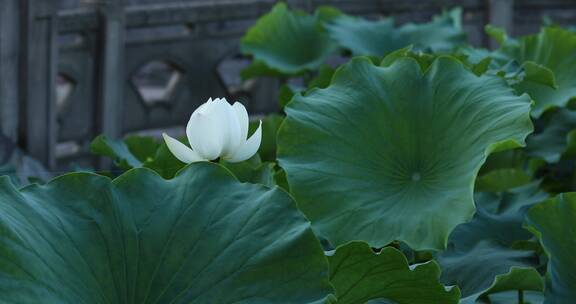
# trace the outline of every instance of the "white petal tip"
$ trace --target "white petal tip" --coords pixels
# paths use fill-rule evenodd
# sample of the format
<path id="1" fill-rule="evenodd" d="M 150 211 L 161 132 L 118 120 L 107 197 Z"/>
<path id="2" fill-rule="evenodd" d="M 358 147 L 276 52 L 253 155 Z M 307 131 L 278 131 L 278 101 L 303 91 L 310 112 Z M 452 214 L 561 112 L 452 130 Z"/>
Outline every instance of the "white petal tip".
<path id="1" fill-rule="evenodd" d="M 262 121 L 260 120 L 259 126 L 254 133 L 231 157 L 226 160 L 231 163 L 240 162 L 246 160 L 250 158 L 256 154 L 261 144 L 262 134 Z"/>
<path id="2" fill-rule="evenodd" d="M 205 159 L 199 155 L 194 151 L 176 139 L 171 137 L 165 133 L 161 134 L 170 152 L 180 161 L 188 164 L 193 162 L 204 161 Z"/>

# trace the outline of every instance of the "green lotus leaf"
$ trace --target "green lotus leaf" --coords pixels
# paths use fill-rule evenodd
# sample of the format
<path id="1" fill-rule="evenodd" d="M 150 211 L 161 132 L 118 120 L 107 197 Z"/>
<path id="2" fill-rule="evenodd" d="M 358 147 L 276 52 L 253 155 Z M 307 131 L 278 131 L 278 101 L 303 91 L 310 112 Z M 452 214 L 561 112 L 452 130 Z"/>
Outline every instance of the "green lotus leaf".
<path id="1" fill-rule="evenodd" d="M 0 302 L 25 304 L 79 303 L 306 303 L 322 301 L 332 290 L 328 281 L 328 265 L 321 248 L 305 219 L 300 214 L 291 198 L 280 189 L 240 183 L 225 169 L 218 165 L 204 162 L 194 164 L 183 170 L 173 180 L 165 180 L 149 169 L 134 169 L 113 180 L 95 174 L 75 173 L 62 176 L 43 186 L 32 185 L 17 191 L 4 177 L 0 181 Z"/>
<path id="2" fill-rule="evenodd" d="M 526 219 L 526 226 L 530 230 L 539 238 L 549 258 L 546 287 L 546 304 L 557 304 L 572 303 L 576 297 L 576 263 L 574 259 L 574 252 L 576 252 L 576 229 L 574 229 L 576 220 L 576 193 L 565 193 L 557 196 L 533 207 L 529 210 Z"/>
<path id="3" fill-rule="evenodd" d="M 281 168 L 278 167 L 274 172 L 274 183 L 279 187 L 289 192 L 290 190 L 285 171 Z"/>
<path id="4" fill-rule="evenodd" d="M 298 74 L 310 70 L 315 70 L 333 53 L 337 50 L 337 46 L 323 29 L 322 24 L 322 14 L 308 15 L 302 12 L 289 10 L 285 3 L 280 2 L 274 6 L 269 13 L 261 17 L 254 26 L 249 29 L 241 40 L 241 51 L 246 54 L 252 55 L 260 66 L 264 65 L 270 69 L 289 75 Z M 244 77 L 256 75 L 260 73 L 269 74 L 265 67 L 251 68 L 250 73 L 244 73 Z"/>
<path id="5" fill-rule="evenodd" d="M 395 29 L 394 19 L 367 20 L 362 18 L 343 15 L 332 19 L 326 26 L 329 33 L 340 45 L 349 50 L 355 55 L 383 56 L 391 52 L 412 44 L 417 50 L 429 50 L 433 52 L 449 51 L 466 42 L 466 36 L 461 29 L 460 21 L 461 9 L 455 9 L 435 18 L 430 23 L 422 24 L 407 24 Z"/>
<path id="6" fill-rule="evenodd" d="M 488 36 L 495 40 L 498 44 L 502 45 L 509 39 L 506 32 L 503 28 L 494 26 L 489 24 L 485 26 L 485 31 Z"/>
<path id="7" fill-rule="evenodd" d="M 306 92 L 314 88 L 324 88 L 329 86 L 332 77 L 335 71 L 335 69 L 328 65 L 324 64 L 325 65 L 320 66 L 317 73 L 315 77 L 311 79 L 305 87 L 289 84 L 285 84 L 280 86 L 279 93 L 279 104 L 282 109 L 290 102 L 295 94 L 306 94 Z"/>
<path id="8" fill-rule="evenodd" d="M 382 56 L 410 44 L 410 42 L 403 39 L 399 35 L 395 28 L 393 19 L 389 18 L 377 20 L 367 20 L 360 17 L 354 17 L 345 15 L 334 19 L 331 23 L 329 23 L 326 27 L 331 36 L 343 47 L 350 50 L 354 55 L 363 55 Z"/>
<path id="9" fill-rule="evenodd" d="M 153 137 L 129 136 L 123 140 L 112 140 L 103 135 L 99 135 L 91 142 L 91 151 L 95 154 L 112 158 L 119 167 L 127 170 L 133 168 L 142 166 L 144 162 L 153 157 L 158 149 L 159 144 Z"/>
<path id="10" fill-rule="evenodd" d="M 492 61 L 492 59 L 488 57 L 489 58 L 485 58 L 476 63 L 471 63 L 472 69 L 472 70 L 475 74 L 479 76 L 487 72 Z"/>
<path id="11" fill-rule="evenodd" d="M 484 49 L 469 47 L 462 47 L 457 50 L 457 54 L 467 57 L 467 60 L 472 64 L 478 75 L 485 73 L 499 76 L 507 80 L 511 85 L 518 86 L 519 83 L 532 83 L 548 87 L 553 89 L 557 89 L 556 79 L 553 71 L 541 64 L 536 63 L 532 61 L 526 61 L 520 64 L 516 59 L 512 58 L 501 50 L 491 51 Z M 506 46 L 508 49 L 518 45 L 516 40 L 506 39 Z"/>
<path id="12" fill-rule="evenodd" d="M 465 46 L 457 49 L 454 53 L 461 56 L 466 57 L 467 61 L 474 65 L 479 65 L 483 68 L 484 72 L 489 72 L 495 74 L 501 68 L 500 61 L 494 58 L 498 53 L 493 52 L 486 49 L 481 48 L 477 48 L 469 46 Z M 508 56 L 500 55 L 505 60 L 509 60 Z M 485 74 L 481 73 L 479 74 Z"/>
<path id="13" fill-rule="evenodd" d="M 532 113 L 535 117 L 539 117 L 543 112 L 550 108 L 566 106 L 570 101 L 576 97 L 576 33 L 556 27 L 546 27 L 539 34 L 531 35 L 520 38 L 517 42 L 504 44 L 499 51 L 520 63 L 529 62 L 540 65 L 550 70 L 553 74 L 557 88 L 552 87 L 548 84 L 528 78 L 516 85 L 516 89 L 520 92 L 526 92 L 535 100 L 536 104 Z M 541 77 L 550 77 L 549 72 L 547 76 Z"/>
<path id="14" fill-rule="evenodd" d="M 502 169 L 494 170 L 478 177 L 476 183 L 475 191 L 479 191 L 500 192 L 517 187 L 524 185 L 530 182 L 531 178 L 531 175 L 522 170 L 513 168 Z"/>
<path id="15" fill-rule="evenodd" d="M 15 142 L 0 131 L 0 176 L 9 176 L 14 183 L 18 185 L 26 185 L 30 183 L 43 183 L 52 177 L 52 173 L 46 169 L 42 163 L 26 154 L 18 148 Z"/>
<path id="16" fill-rule="evenodd" d="M 527 139 L 527 146 L 526 150 L 528 154 L 533 157 L 538 157 L 543 159 L 549 163 L 557 163 L 561 158 L 576 159 L 576 132 L 576 112 L 563 108 L 552 114 L 544 128 L 540 133 L 534 134 Z"/>
<path id="17" fill-rule="evenodd" d="M 519 303 L 519 291 L 508 291 L 506 292 L 497 293 L 489 295 L 489 302 L 479 302 L 482 304 L 488 303 L 491 304 L 502 304 Z M 542 292 L 528 291 L 522 291 L 523 304 L 542 304 L 544 301 L 544 297 Z M 466 303 L 460 303 L 463 304 L 468 304 Z"/>
<path id="18" fill-rule="evenodd" d="M 503 151 L 490 154 L 486 161 L 479 171 L 479 176 L 486 176 L 495 171 L 500 171 L 500 173 L 504 173 L 508 169 L 513 175 L 517 174 L 512 172 L 517 170 L 522 171 L 533 177 L 538 175 L 546 165 L 546 163 L 543 159 L 539 158 L 530 157 L 525 150 L 529 149 L 531 136 L 527 137 L 527 147 Z M 501 181 L 504 183 L 509 185 L 507 186 L 498 188 L 505 190 L 509 189 L 511 183 L 508 181 Z M 506 174 L 502 174 L 494 173 L 497 176 L 504 178 Z M 495 178 L 492 182 L 498 182 Z"/>
<path id="19" fill-rule="evenodd" d="M 405 257 L 400 251 L 390 247 L 383 248 L 380 252 L 376 253 L 365 242 L 352 242 L 337 248 L 333 256 L 328 257 L 330 268 L 330 280 L 335 288 L 337 301 L 333 302 L 339 304 L 354 303 L 365 303 L 370 300 L 385 299 L 392 303 L 403 304 L 443 304 L 458 303 L 460 293 L 458 288 L 446 288 L 438 282 L 440 270 L 437 264 L 433 261 L 410 268 Z"/>
<path id="20" fill-rule="evenodd" d="M 254 161 L 248 161 L 236 163 L 230 163 L 223 161 L 219 163 L 232 172 L 236 178 L 240 181 L 260 184 L 271 187 L 275 186 L 276 184 L 274 176 L 275 174 L 274 167 L 274 163 L 266 162 L 262 163 L 257 159 Z"/>
<path id="21" fill-rule="evenodd" d="M 540 263 L 535 252 L 528 250 L 520 250 L 511 248 L 519 242 L 528 240 L 533 236 L 522 227 L 525 214 L 530 207 L 546 199 L 548 195 L 539 189 L 540 182 L 536 181 L 501 193 L 486 192 L 476 193 L 475 198 L 477 206 L 477 212 L 471 221 L 457 226 L 450 235 L 448 250 L 439 255 L 438 259 L 443 269 L 442 279 L 445 284 L 456 284 L 462 288 L 462 293 L 465 298 L 464 303 L 474 303 L 478 297 L 485 297 L 489 294 L 510 290 L 528 290 L 543 291 L 543 281 L 540 275 L 533 267 L 539 267 Z"/>
<path id="22" fill-rule="evenodd" d="M 278 94 L 278 102 L 280 106 L 281 110 L 282 109 L 290 102 L 294 95 L 304 90 L 303 88 L 293 86 L 289 84 L 284 84 L 280 86 Z"/>
<path id="23" fill-rule="evenodd" d="M 266 65 L 267 64 L 260 60 L 253 60 L 247 67 L 243 68 L 240 72 L 240 76 L 242 80 L 246 80 L 262 76 L 276 77 L 282 79 L 289 77 L 284 73 L 272 68 Z"/>
<path id="24" fill-rule="evenodd" d="M 422 70 L 427 70 L 437 58 L 442 57 L 446 57 L 446 55 L 431 54 L 415 51 L 413 45 L 408 46 L 397 50 L 385 56 L 381 61 L 373 60 L 376 65 L 378 61 L 382 67 L 387 67 L 394 63 L 397 60 L 401 58 L 410 57 L 418 62 Z M 458 60 L 466 66 L 470 67 L 467 61 L 465 56 L 457 55 L 451 55 L 453 58 Z"/>
<path id="25" fill-rule="evenodd" d="M 486 161 L 481 168 L 479 172 L 479 176 L 485 175 L 493 171 L 505 169 L 512 169 L 525 170 L 526 164 L 530 162 L 530 160 L 526 153 L 524 149 L 511 149 L 513 150 L 508 150 L 490 154 Z M 527 140 L 529 140 L 529 136 Z"/>
<path id="26" fill-rule="evenodd" d="M 496 276 L 496 278 L 492 286 L 484 293 L 491 294 L 512 290 L 525 291 L 531 291 L 544 292 L 544 281 L 538 271 L 533 268 L 524 268 L 512 267 L 508 273 Z"/>
<path id="27" fill-rule="evenodd" d="M 522 226 L 526 212 L 532 206 L 547 199 L 549 194 L 539 189 L 540 184 L 539 180 L 523 186 L 511 189 L 507 191 L 498 193 L 488 192 L 475 193 L 476 209 L 476 213 L 471 221 L 457 226 L 452 232 L 449 238 L 449 244 L 454 248 L 465 251 L 473 248 L 477 243 L 487 240 L 496 242 L 504 246 L 509 247 L 513 245 L 516 241 L 523 241 L 531 238 L 531 234 L 526 230 Z"/>
<path id="28" fill-rule="evenodd" d="M 143 167 L 151 169 L 166 179 L 173 178 L 177 173 L 180 170 L 186 165 L 178 160 L 172 153 L 168 148 L 165 142 L 162 142 L 159 146 L 153 159 L 150 160 L 144 163 Z"/>
<path id="29" fill-rule="evenodd" d="M 542 291 L 544 287 L 543 279 L 533 267 L 537 264 L 537 255 L 533 252 L 510 249 L 491 241 L 482 241 L 470 250 L 450 250 L 437 257 L 442 269 L 441 281 L 445 284 L 457 285 L 461 290 L 463 298 L 472 304 L 479 297 L 490 293 L 508 290 L 525 290 Z"/>
<path id="30" fill-rule="evenodd" d="M 456 47 L 466 44 L 466 35 L 462 29 L 461 22 L 461 18 L 462 12 L 461 8 L 455 8 L 444 12 L 440 16 L 435 16 L 431 22 L 426 24 L 414 24 L 410 23 L 398 28 L 401 35 L 407 36 L 409 41 L 417 47 L 421 49 L 428 49 L 434 52 L 444 52 L 453 50 Z"/>
<path id="31" fill-rule="evenodd" d="M 306 96 L 297 95 L 285 109 L 287 116 L 279 131 L 278 157 L 280 165 L 286 170 L 291 192 L 317 232 L 335 246 L 354 240 L 366 240 L 372 247 L 379 248 L 395 240 L 403 241 L 416 250 L 445 248 L 449 232 L 457 225 L 470 219 L 474 212 L 473 187 L 476 174 L 490 152 L 523 145 L 524 138 L 533 130 L 529 115 L 530 101 L 527 96 L 516 96 L 503 80 L 495 76 L 476 76 L 457 60 L 449 57 L 439 57 L 426 71 L 412 58 L 400 58 L 388 67 L 375 66 L 366 58 L 356 58 L 336 71 L 329 88 L 310 91 Z"/>
<path id="32" fill-rule="evenodd" d="M 399 58 L 406 57 L 410 57 L 416 60 L 420 65 L 423 70 L 427 70 L 437 58 L 446 56 L 446 54 L 432 54 L 414 51 L 412 44 L 410 46 L 397 50 L 385 56 L 380 63 L 381 66 L 388 66 Z M 450 56 L 459 61 L 471 70 L 475 74 L 479 76 L 483 74 L 487 71 L 492 59 L 491 57 L 486 57 L 476 61 L 477 58 L 470 58 L 466 53 L 456 52 L 450 55 Z"/>
<path id="33" fill-rule="evenodd" d="M 258 153 L 262 161 L 276 161 L 276 136 L 278 129 L 284 118 L 283 116 L 276 114 L 271 114 L 262 118 L 262 138 L 260 148 L 258 149 Z M 253 134 L 259 125 L 259 120 L 255 120 L 250 122 L 249 129 L 249 134 Z"/>
<path id="34" fill-rule="evenodd" d="M 523 81 L 527 82 L 531 82 L 547 86 L 554 89 L 558 88 L 554 74 L 551 70 L 544 66 L 540 64 L 535 63 L 531 61 L 526 61 L 522 66 L 524 74 Z"/>
<path id="35" fill-rule="evenodd" d="M 318 73 L 315 78 L 314 78 L 308 83 L 307 88 L 309 90 L 313 88 L 325 88 L 329 86 L 332 78 L 335 72 L 335 69 L 330 66 L 325 64 L 325 65 L 320 66 Z"/>

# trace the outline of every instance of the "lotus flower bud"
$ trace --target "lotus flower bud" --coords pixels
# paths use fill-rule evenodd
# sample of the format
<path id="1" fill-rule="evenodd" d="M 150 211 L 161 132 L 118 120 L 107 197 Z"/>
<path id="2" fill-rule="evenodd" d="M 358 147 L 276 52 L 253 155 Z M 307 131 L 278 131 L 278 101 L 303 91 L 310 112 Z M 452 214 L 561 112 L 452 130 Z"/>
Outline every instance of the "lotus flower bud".
<path id="1" fill-rule="evenodd" d="M 249 118 L 245 107 L 239 102 L 230 105 L 225 98 L 219 98 L 214 100 L 210 99 L 199 107 L 192 114 L 186 128 L 186 134 L 191 148 L 164 133 L 163 136 L 168 148 L 175 157 L 185 163 L 212 160 L 220 158 L 232 163 L 247 160 L 256 153 L 261 143 L 262 131 L 261 132 L 262 122 L 252 136 L 248 137 Z"/>

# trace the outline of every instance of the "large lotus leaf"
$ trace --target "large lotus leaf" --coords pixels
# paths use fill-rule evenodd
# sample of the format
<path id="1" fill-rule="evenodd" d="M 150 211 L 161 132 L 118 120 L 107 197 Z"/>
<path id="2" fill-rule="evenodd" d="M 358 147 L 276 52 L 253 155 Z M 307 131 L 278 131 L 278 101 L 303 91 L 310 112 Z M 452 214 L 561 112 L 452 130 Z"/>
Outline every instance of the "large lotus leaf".
<path id="1" fill-rule="evenodd" d="M 533 267 L 537 265 L 538 258 L 534 252 L 510 249 L 491 241 L 481 241 L 471 249 L 464 250 L 456 249 L 448 251 L 437 257 L 442 269 L 441 281 L 446 284 L 458 285 L 461 289 L 463 298 L 472 303 L 480 296 L 488 293 L 509 290 L 530 290 L 541 291 L 544 285 L 541 276 Z"/>
<path id="2" fill-rule="evenodd" d="M 477 243 L 487 240 L 495 242 L 505 246 L 511 246 L 517 241 L 523 241 L 531 238 L 531 234 L 522 227 L 525 215 L 528 209 L 535 204 L 543 201 L 549 197 L 545 192 L 539 189 L 540 182 L 536 181 L 523 186 L 499 193 L 484 192 L 476 193 L 475 198 L 477 211 L 474 217 L 471 221 L 457 226 L 450 235 L 449 239 L 449 243 L 453 248 L 464 251 L 471 250 Z"/>
<path id="3" fill-rule="evenodd" d="M 407 24 L 399 28 L 400 35 L 405 36 L 410 43 L 421 49 L 430 50 L 433 52 L 439 52 L 450 51 L 456 47 L 466 43 L 466 35 L 461 27 L 461 8 L 456 8 L 445 12 L 439 16 L 435 16 L 431 22 L 426 24 Z"/>
<path id="4" fill-rule="evenodd" d="M 473 187 L 476 174 L 490 151 L 522 145 L 532 126 L 529 116 L 530 101 L 527 96 L 516 96 L 503 80 L 495 76 L 476 76 L 456 60 L 449 57 L 439 57 L 425 73 L 413 58 L 400 58 L 388 67 L 375 66 L 366 58 L 357 58 L 338 69 L 327 89 L 312 90 L 305 96 L 297 95 L 286 108 L 287 117 L 279 132 L 278 156 L 281 166 L 286 170 L 292 193 L 317 231 L 335 246 L 351 240 L 365 240 L 378 249 L 395 240 L 403 241 L 416 250 L 444 248 L 450 231 L 457 225 L 470 219 L 474 212 Z"/>
<path id="5" fill-rule="evenodd" d="M 285 74 L 297 74 L 309 70 L 313 70 L 317 68 L 338 48 L 322 27 L 322 18 L 320 14 L 312 15 L 307 15 L 302 12 L 289 10 L 285 3 L 281 3 L 275 5 L 269 13 L 261 17 L 254 26 L 250 28 L 241 40 L 241 49 L 243 53 L 252 55 L 259 64 Z M 262 68 L 258 70 L 266 70 Z"/>
<path id="6" fill-rule="evenodd" d="M 322 250 L 305 219 L 300 214 L 291 198 L 280 189 L 239 183 L 227 170 L 216 164 L 198 163 L 188 167 L 172 180 L 165 180 L 149 169 L 133 169 L 114 180 L 88 173 L 74 173 L 62 176 L 43 186 L 33 185 L 17 191 L 5 177 L 0 182 L 0 303 L 59 303 L 306 303 L 320 301 L 332 291 L 328 281 L 328 266 Z"/>
<path id="7" fill-rule="evenodd" d="M 557 304 L 572 303 L 576 297 L 576 262 L 573 255 L 576 251 L 576 193 L 564 193 L 535 206 L 528 211 L 526 222 L 527 228 L 537 235 L 549 257 L 546 287 L 546 304 Z"/>
<path id="8" fill-rule="evenodd" d="M 530 62 L 547 67 L 554 75 L 557 88 L 529 79 L 521 82 L 516 87 L 519 92 L 526 92 L 535 100 L 536 105 L 532 113 L 535 117 L 539 117 L 544 111 L 552 107 L 563 107 L 576 97 L 576 33 L 571 32 L 557 27 L 546 27 L 539 34 L 523 37 L 517 42 L 506 44 L 499 51 L 521 63 Z"/>
<path id="9" fill-rule="evenodd" d="M 326 26 L 329 33 L 341 46 L 349 50 L 356 55 L 360 55 L 383 56 L 391 52 L 410 44 L 411 43 L 401 38 L 394 26 L 394 20 L 390 18 L 375 20 L 367 20 L 362 18 L 343 15 L 343 16 L 336 18 Z"/>
<path id="10" fill-rule="evenodd" d="M 466 299 L 465 303 L 474 303 L 478 297 L 493 293 L 509 290 L 532 290 L 541 291 L 543 287 L 543 282 L 538 272 L 532 267 L 539 267 L 539 260 L 534 252 L 510 249 L 514 244 L 531 238 L 531 234 L 521 226 L 528 208 L 546 199 L 548 195 L 539 189 L 540 182 L 536 181 L 529 184 L 500 193 L 482 192 L 475 195 L 477 211 L 472 221 L 457 226 L 450 235 L 448 250 L 439 255 L 439 261 L 443 268 L 442 281 L 448 284 L 457 284 L 462 288 L 462 292 Z"/>
<path id="11" fill-rule="evenodd" d="M 527 139 L 527 150 L 528 155 L 541 158 L 550 163 L 558 162 L 562 158 L 575 158 L 576 156 L 576 129 L 576 112 L 568 109 L 562 108 L 551 116 L 548 123 L 540 133 L 534 134 Z"/>
<path id="12" fill-rule="evenodd" d="M 411 45 L 420 50 L 430 50 L 434 52 L 449 51 L 457 46 L 465 43 L 466 37 L 460 27 L 459 21 L 461 12 L 458 8 L 441 16 L 436 17 L 430 23 L 420 24 L 407 24 L 399 28 L 395 28 L 393 19 L 368 20 L 357 17 L 343 15 L 333 19 L 326 26 L 331 36 L 342 46 L 348 49 L 355 55 L 383 56 L 398 49 Z"/>
<path id="13" fill-rule="evenodd" d="M 436 262 L 430 262 L 413 267 L 409 267 L 405 256 L 395 248 L 387 247 L 376 253 L 365 242 L 352 242 L 337 248 L 333 256 L 328 257 L 330 268 L 330 280 L 336 291 L 337 304 L 350 304 L 363 303 L 377 299 L 385 299 L 398 304 L 443 304 L 458 303 L 460 293 L 457 288 L 446 288 L 438 282 L 440 270 Z"/>

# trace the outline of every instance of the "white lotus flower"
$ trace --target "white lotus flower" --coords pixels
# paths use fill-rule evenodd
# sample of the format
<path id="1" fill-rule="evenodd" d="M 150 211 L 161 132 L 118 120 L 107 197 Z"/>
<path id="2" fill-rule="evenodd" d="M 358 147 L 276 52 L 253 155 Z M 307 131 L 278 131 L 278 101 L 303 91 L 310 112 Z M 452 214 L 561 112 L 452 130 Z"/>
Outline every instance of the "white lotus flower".
<path id="1" fill-rule="evenodd" d="M 248 159 L 256 153 L 261 143 L 261 133 L 262 121 L 252 136 L 247 139 L 248 135 L 249 119 L 247 111 L 241 103 L 236 102 L 231 106 L 224 97 L 213 100 L 210 98 L 207 102 L 198 107 L 192 114 L 186 128 L 186 132 L 191 148 L 164 133 L 163 136 L 168 148 L 176 158 L 185 163 L 212 160 L 221 158 L 229 162 L 240 162 Z"/>

